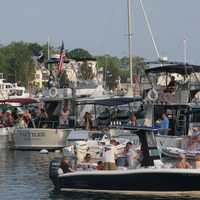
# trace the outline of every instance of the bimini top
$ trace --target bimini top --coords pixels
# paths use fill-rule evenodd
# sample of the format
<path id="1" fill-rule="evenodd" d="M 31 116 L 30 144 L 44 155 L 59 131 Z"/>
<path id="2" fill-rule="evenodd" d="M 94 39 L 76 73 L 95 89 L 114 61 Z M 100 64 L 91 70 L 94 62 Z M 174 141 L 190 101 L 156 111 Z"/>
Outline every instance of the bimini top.
<path id="1" fill-rule="evenodd" d="M 5 103 L 19 103 L 23 105 L 28 104 L 39 103 L 39 100 L 32 98 L 13 98 L 11 99 L 6 99 L 0 100 L 0 104 Z"/>
<path id="2" fill-rule="evenodd" d="M 160 65 L 156 67 L 152 67 L 148 69 L 144 72 L 148 73 L 146 74 L 151 73 L 163 73 L 161 72 L 168 73 L 177 73 L 183 75 L 190 75 L 191 73 L 200 72 L 200 66 L 198 65 L 194 65 L 186 63 L 172 62 L 165 62 L 167 63 L 163 63 L 163 65 Z M 160 63 L 150 62 L 146 64 L 162 64 Z"/>
<path id="3" fill-rule="evenodd" d="M 110 106 L 114 106 L 125 105 L 133 102 L 142 101 L 142 98 L 140 97 L 129 97 L 123 96 L 121 97 L 118 96 L 114 97 L 108 97 L 92 98 L 80 99 L 77 101 L 77 105 L 93 104 L 94 105 Z"/>

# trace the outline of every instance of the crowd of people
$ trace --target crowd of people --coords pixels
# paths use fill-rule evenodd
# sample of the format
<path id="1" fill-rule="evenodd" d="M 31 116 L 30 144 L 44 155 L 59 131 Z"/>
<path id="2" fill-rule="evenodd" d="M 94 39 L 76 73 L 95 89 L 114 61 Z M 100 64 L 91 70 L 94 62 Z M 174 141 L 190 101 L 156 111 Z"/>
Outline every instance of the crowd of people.
<path id="1" fill-rule="evenodd" d="M 30 123 L 33 115 L 35 115 L 30 111 L 32 110 L 25 110 L 24 112 L 16 110 L 18 109 L 16 108 L 15 108 L 11 111 L 12 110 L 8 110 L 0 112 L 0 126 L 1 128 L 6 127 L 12 127 L 14 126 L 18 128 L 25 128 L 30 126 Z"/>
<path id="2" fill-rule="evenodd" d="M 76 170 L 105 170 L 117 170 L 118 167 L 124 167 L 132 169 L 136 169 L 136 168 L 140 167 L 141 163 L 142 157 L 141 151 L 133 148 L 133 144 L 131 142 L 127 142 L 126 145 L 122 151 L 118 149 L 118 145 L 121 145 L 115 139 L 111 139 L 109 144 L 105 145 L 102 150 L 101 158 L 98 160 L 99 159 L 94 159 L 90 153 L 86 153 L 84 158 L 83 161 L 79 162 L 74 166 L 73 165 L 73 160 L 70 165 L 70 160 L 65 157 L 63 158 L 67 159 L 67 166 L 64 166 L 64 164 L 62 160 L 60 166 L 61 170 L 59 171 L 66 171 L 66 167 L 68 170 L 68 168 Z"/>
<path id="3" fill-rule="evenodd" d="M 11 110 L 7 109 L 0 112 L 0 128 L 7 127 L 26 128 L 34 128 L 32 127 L 41 128 L 47 128 L 48 126 L 48 121 L 50 121 L 51 120 L 47 112 L 44 107 L 38 106 L 37 108 L 31 109 L 30 108 L 24 109 L 19 109 L 15 107 Z M 58 117 L 58 124 L 57 128 L 67 128 L 69 124 L 68 117 L 69 119 L 69 110 L 68 108 L 65 104 Z"/>

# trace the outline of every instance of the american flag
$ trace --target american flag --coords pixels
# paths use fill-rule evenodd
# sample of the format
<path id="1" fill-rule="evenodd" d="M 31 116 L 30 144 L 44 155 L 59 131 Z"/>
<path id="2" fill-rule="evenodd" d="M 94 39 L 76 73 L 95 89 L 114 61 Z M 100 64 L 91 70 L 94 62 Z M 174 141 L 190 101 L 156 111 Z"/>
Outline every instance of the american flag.
<path id="1" fill-rule="evenodd" d="M 64 62 L 65 56 L 64 47 L 64 43 L 62 40 L 62 43 L 60 51 L 60 55 L 59 66 L 58 67 L 59 73 L 63 73 L 64 71 Z"/>

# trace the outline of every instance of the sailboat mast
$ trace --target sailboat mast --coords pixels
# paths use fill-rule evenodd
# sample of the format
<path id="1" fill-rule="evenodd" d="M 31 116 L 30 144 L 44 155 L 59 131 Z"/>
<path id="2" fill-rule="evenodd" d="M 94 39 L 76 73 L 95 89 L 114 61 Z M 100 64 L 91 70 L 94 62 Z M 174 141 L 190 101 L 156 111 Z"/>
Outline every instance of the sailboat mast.
<path id="1" fill-rule="evenodd" d="M 130 81 L 131 91 L 133 88 L 133 63 L 132 59 L 133 53 L 132 36 L 132 6 L 131 1 L 133 0 L 127 0 L 128 10 L 128 42 L 129 56 L 129 60 L 130 76 Z"/>

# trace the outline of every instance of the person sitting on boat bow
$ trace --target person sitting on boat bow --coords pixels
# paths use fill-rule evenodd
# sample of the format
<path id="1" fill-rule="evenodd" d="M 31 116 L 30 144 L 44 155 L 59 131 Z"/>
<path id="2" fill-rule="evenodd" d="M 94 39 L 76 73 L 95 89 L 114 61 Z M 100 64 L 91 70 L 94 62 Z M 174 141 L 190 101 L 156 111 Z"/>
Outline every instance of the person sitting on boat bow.
<path id="1" fill-rule="evenodd" d="M 198 153 L 195 158 L 195 167 L 196 169 L 200 169 L 200 154 Z"/>
<path id="2" fill-rule="evenodd" d="M 180 161 L 181 162 L 177 163 L 176 167 L 179 168 L 188 169 L 192 168 L 192 167 L 188 161 L 187 160 L 185 154 L 181 154 L 180 157 Z"/>
<path id="3" fill-rule="evenodd" d="M 98 161 L 97 164 L 96 169 L 99 170 L 104 170 L 104 165 L 102 161 Z"/>

